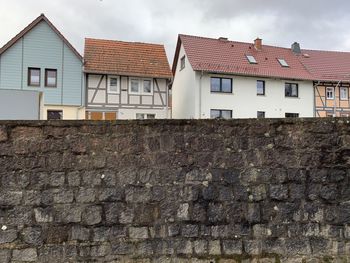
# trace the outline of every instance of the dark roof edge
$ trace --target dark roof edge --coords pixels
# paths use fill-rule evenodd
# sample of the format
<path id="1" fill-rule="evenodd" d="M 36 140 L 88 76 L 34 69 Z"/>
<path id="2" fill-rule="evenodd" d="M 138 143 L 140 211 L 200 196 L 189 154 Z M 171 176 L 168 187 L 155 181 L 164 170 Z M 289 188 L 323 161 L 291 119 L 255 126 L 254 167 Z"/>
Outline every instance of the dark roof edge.
<path id="1" fill-rule="evenodd" d="M 64 42 L 73 52 L 82 62 L 84 58 L 80 54 L 73 46 L 63 35 L 50 21 L 44 14 L 42 14 L 33 21 L 19 33 L 2 47 L 1 49 L 0 47 L 0 55 L 2 54 L 11 47 L 19 40 L 25 35 L 42 21 L 45 21 L 50 27 Z"/>

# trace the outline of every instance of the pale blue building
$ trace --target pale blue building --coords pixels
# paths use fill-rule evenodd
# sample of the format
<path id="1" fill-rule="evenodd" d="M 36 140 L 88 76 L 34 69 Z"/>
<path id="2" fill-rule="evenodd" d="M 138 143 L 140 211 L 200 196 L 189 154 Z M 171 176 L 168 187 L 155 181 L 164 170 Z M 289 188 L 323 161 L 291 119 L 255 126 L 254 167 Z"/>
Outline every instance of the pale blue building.
<path id="1" fill-rule="evenodd" d="M 42 14 L 16 36 L 0 49 L 0 89 L 9 90 L 23 90 L 36 91 L 42 93 L 43 101 L 41 119 L 85 119 L 84 96 L 83 58 L 79 53 L 46 17 Z"/>

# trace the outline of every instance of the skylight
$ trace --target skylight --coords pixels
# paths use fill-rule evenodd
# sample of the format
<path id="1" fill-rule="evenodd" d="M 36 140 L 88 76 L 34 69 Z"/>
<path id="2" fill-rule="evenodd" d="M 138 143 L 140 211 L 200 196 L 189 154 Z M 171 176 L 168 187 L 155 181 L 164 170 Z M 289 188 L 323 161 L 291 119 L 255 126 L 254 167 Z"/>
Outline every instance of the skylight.
<path id="1" fill-rule="evenodd" d="M 278 60 L 282 67 L 289 67 L 288 63 L 284 60 L 286 59 L 278 59 Z"/>
<path id="2" fill-rule="evenodd" d="M 257 62 L 254 56 L 250 55 L 246 55 L 247 58 L 250 64 L 257 64 Z"/>

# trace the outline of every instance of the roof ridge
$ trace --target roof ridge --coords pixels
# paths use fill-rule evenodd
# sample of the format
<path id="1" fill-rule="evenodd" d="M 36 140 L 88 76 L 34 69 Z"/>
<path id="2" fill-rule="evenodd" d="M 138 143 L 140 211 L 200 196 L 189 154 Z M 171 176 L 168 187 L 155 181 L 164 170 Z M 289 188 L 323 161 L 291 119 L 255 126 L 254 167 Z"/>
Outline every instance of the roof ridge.
<path id="1" fill-rule="evenodd" d="M 145 42 L 131 41 L 115 40 L 107 39 L 95 38 L 87 37 L 86 36 L 85 41 L 88 40 L 106 41 L 111 42 L 127 43 L 129 44 L 139 44 L 150 45 L 163 46 L 164 48 L 164 44 L 154 43 Z"/>
<path id="2" fill-rule="evenodd" d="M 301 49 L 302 53 L 305 52 L 309 52 L 309 51 L 313 52 L 317 52 L 332 53 L 350 54 L 350 51 L 346 51 L 330 50 L 326 50 L 310 49 Z"/>

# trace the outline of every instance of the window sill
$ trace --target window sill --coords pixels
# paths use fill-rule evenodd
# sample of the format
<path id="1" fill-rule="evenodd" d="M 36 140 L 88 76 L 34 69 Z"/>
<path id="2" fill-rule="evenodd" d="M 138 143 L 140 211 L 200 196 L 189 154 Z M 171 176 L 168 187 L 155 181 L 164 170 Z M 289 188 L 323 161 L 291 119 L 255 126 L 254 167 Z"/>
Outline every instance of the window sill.
<path id="1" fill-rule="evenodd" d="M 285 98 L 290 99 L 300 99 L 300 97 L 286 96 L 285 97 Z"/>
<path id="2" fill-rule="evenodd" d="M 266 94 L 257 94 L 258 97 L 266 97 Z"/>
<path id="3" fill-rule="evenodd" d="M 234 93 L 232 92 L 215 92 L 211 91 L 210 93 L 212 94 L 225 95 L 234 95 Z"/>

